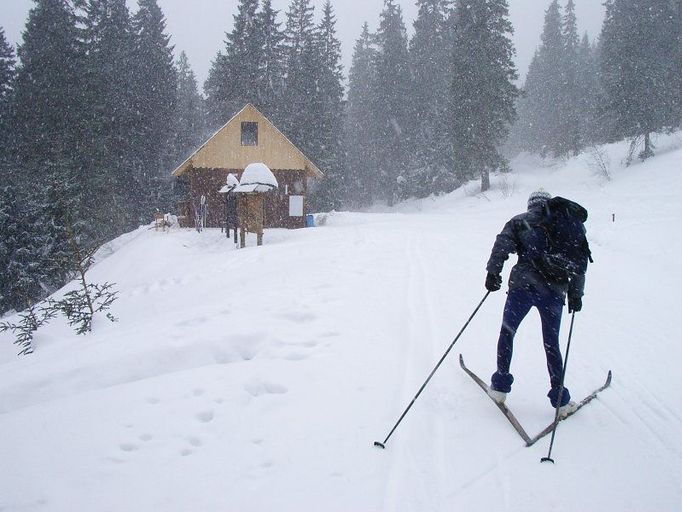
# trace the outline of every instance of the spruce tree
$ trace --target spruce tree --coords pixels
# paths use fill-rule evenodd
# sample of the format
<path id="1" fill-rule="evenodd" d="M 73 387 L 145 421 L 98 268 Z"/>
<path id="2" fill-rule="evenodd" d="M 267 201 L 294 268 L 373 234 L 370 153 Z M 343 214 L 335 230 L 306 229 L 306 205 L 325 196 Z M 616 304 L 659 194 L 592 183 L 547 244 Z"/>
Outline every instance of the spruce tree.
<path id="1" fill-rule="evenodd" d="M 177 100 L 173 117 L 170 146 L 172 150 L 172 167 L 175 168 L 195 150 L 205 137 L 206 133 L 203 104 L 203 99 L 199 92 L 195 75 L 189 63 L 186 53 L 182 51 L 177 62 Z"/>
<path id="2" fill-rule="evenodd" d="M 579 109 L 581 100 L 580 96 L 581 92 L 579 85 L 579 48 L 580 42 L 578 34 L 574 0 L 568 0 L 562 22 L 562 32 L 564 47 L 563 57 L 560 63 L 563 69 L 562 92 L 559 98 L 560 110 L 560 141 L 558 146 L 559 152 L 563 154 L 572 152 L 576 155 L 585 144 L 583 139 L 585 135 L 583 120 L 583 114 Z"/>
<path id="3" fill-rule="evenodd" d="M 373 36 L 369 30 L 368 24 L 364 22 L 361 34 L 355 44 L 351 67 L 349 71 L 349 81 L 347 107 L 344 128 L 344 141 L 346 149 L 347 167 L 344 192 L 344 204 L 352 208 L 357 208 L 370 205 L 374 198 L 370 185 L 372 176 L 376 171 L 379 157 L 375 140 L 377 130 L 376 119 L 372 112 L 374 108 L 377 76 L 376 63 L 378 55 Z"/>
<path id="4" fill-rule="evenodd" d="M 13 47 L 7 41 L 5 37 L 4 29 L 0 26 L 0 179 L 6 174 L 4 168 L 6 160 L 10 153 L 9 149 L 11 128 L 10 117 L 11 98 L 14 85 L 15 69 L 15 56 Z"/>
<path id="5" fill-rule="evenodd" d="M 234 22 L 232 31 L 226 35 L 225 48 L 215 59 L 207 83 L 206 91 L 208 96 L 207 104 L 210 118 L 215 126 L 220 126 L 247 103 L 252 103 L 259 107 L 258 86 L 260 75 L 260 61 L 261 51 L 257 13 L 259 0 L 240 0 Z"/>
<path id="6" fill-rule="evenodd" d="M 587 34 L 584 34 L 578 49 L 578 68 L 577 84 L 578 90 L 576 102 L 576 110 L 580 119 L 581 140 L 582 146 L 589 146 L 598 142 L 600 134 L 597 116 L 597 108 L 600 92 L 598 58 L 598 52 L 596 46 L 591 43 Z"/>
<path id="7" fill-rule="evenodd" d="M 277 19 L 279 12 L 273 9 L 271 0 L 264 0 L 261 9 L 257 14 L 257 27 L 260 46 L 260 53 L 257 92 L 258 90 L 258 104 L 265 115 L 279 125 L 281 117 L 280 109 L 284 77 L 284 65 L 283 34 Z"/>
<path id="8" fill-rule="evenodd" d="M 417 0 L 418 14 L 414 24 L 414 35 L 410 42 L 410 60 L 411 74 L 414 85 L 410 99 L 411 106 L 410 113 L 411 119 L 410 130 L 415 158 L 413 174 L 410 179 L 410 192 L 418 196 L 450 191 L 456 184 L 452 170 L 451 142 L 448 132 L 447 113 L 447 100 L 450 82 L 453 71 L 451 67 L 452 34 L 450 23 L 449 0 Z"/>
<path id="9" fill-rule="evenodd" d="M 310 0 L 292 0 L 287 13 L 286 27 L 284 31 L 285 75 L 283 99 L 283 112 L 282 125 L 285 133 L 314 163 L 318 160 L 320 149 L 316 141 L 316 128 L 321 110 L 321 97 L 318 85 L 321 66 L 316 27 L 314 20 L 314 10 Z"/>
<path id="10" fill-rule="evenodd" d="M 521 138 L 523 142 L 522 148 L 537 153 L 559 155 L 565 153 L 563 116 L 568 109 L 569 99 L 565 96 L 566 88 L 566 65 L 565 61 L 566 49 L 561 12 L 557 0 L 552 0 L 545 13 L 541 44 L 536 52 L 529 68 L 524 86 L 524 95 L 519 104 Z"/>
<path id="11" fill-rule="evenodd" d="M 680 4 L 666 0 L 609 0 L 606 5 L 606 15 L 601 35 L 601 75 L 605 101 L 601 114 L 608 123 L 611 138 L 640 137 L 644 138 L 644 148 L 640 155 L 643 160 L 653 155 L 653 147 L 650 136 L 652 132 L 678 125 L 681 97 L 679 71 L 680 51 Z"/>
<path id="12" fill-rule="evenodd" d="M 138 206 L 138 223 L 149 222 L 153 208 L 163 201 L 163 196 L 170 191 L 170 170 L 172 158 L 169 153 L 170 128 L 177 98 L 177 77 L 173 59 L 173 49 L 166 31 L 165 17 L 156 0 L 138 0 L 138 10 L 132 20 L 134 45 L 133 58 L 133 66 L 135 71 L 134 96 L 135 111 L 137 115 L 136 126 L 136 152 L 140 160 L 137 178 L 142 187 Z"/>
<path id="13" fill-rule="evenodd" d="M 515 100 L 519 92 L 514 84 L 517 74 L 512 60 L 514 52 L 511 40 L 513 29 L 508 17 L 507 0 L 489 0 L 484 2 L 462 2 L 458 4 L 455 22 L 455 42 L 453 58 L 455 72 L 450 92 L 450 117 L 453 129 L 455 162 L 461 177 L 470 177 L 477 174 L 481 176 L 481 191 L 490 189 L 489 172 L 508 169 L 508 164 L 499 152 L 499 146 L 505 141 L 511 124 L 515 117 Z"/>
<path id="14" fill-rule="evenodd" d="M 19 64 L 17 68 L 13 124 L 17 139 L 16 151 L 24 165 L 30 166 L 34 177 L 41 177 L 43 163 L 68 161 L 75 164 L 83 137 L 82 112 L 79 107 L 83 104 L 81 95 L 83 54 L 80 43 L 76 17 L 71 3 L 66 0 L 36 0 L 34 7 L 30 10 L 22 41 L 17 50 Z"/>
<path id="15" fill-rule="evenodd" d="M 140 167 L 137 152 L 140 135 L 137 126 L 137 105 L 133 98 L 135 86 L 133 58 L 134 46 L 130 14 L 124 0 L 88 0 L 83 20 L 85 45 L 88 49 L 85 62 L 84 88 L 87 108 L 87 123 L 89 128 L 84 143 L 84 156 L 86 160 L 89 193 L 85 199 L 104 238 L 113 237 L 134 226 L 137 195 L 142 186 L 135 171 Z"/>
<path id="16" fill-rule="evenodd" d="M 327 0 L 324 5 L 322 19 L 318 27 L 317 34 L 321 65 L 318 86 L 320 97 L 320 109 L 315 137 L 318 150 L 316 163 L 326 174 L 325 179 L 311 199 L 314 207 L 318 209 L 328 210 L 340 207 L 340 198 L 343 194 L 344 182 L 344 159 L 342 153 L 342 139 L 344 104 L 343 72 L 341 62 L 341 44 L 336 34 L 336 20 L 331 3 Z"/>
<path id="17" fill-rule="evenodd" d="M 393 0 L 384 0 L 384 5 L 376 38 L 379 49 L 377 56 L 377 71 L 375 85 L 375 101 L 373 107 L 377 130 L 374 139 L 378 147 L 378 168 L 370 183 L 375 196 L 386 201 L 390 204 L 403 197 L 408 192 L 403 188 L 409 167 L 410 146 L 409 131 L 411 122 L 407 102 L 411 89 L 407 36 L 401 9 Z"/>
<path id="18" fill-rule="evenodd" d="M 209 131 L 214 131 L 228 120 L 230 110 L 225 99 L 227 96 L 227 84 L 225 78 L 228 74 L 227 58 L 223 52 L 219 50 L 211 63 L 206 81 L 204 83 L 203 88 L 206 99 L 205 107 L 207 124 Z"/>
<path id="19" fill-rule="evenodd" d="M 20 311 L 27 307 L 33 298 L 41 294 L 38 276 L 40 272 L 37 246 L 38 238 L 34 234 L 35 220 L 27 215 L 28 206 L 22 190 L 14 184 L 4 184 L 0 191 L 0 314 L 12 309 Z"/>

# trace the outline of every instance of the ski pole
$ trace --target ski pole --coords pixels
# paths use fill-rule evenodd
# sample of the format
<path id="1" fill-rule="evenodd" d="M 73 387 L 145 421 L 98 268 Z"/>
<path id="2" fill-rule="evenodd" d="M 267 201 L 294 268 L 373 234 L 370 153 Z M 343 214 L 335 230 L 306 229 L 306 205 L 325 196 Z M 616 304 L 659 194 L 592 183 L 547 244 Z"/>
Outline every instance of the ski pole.
<path id="1" fill-rule="evenodd" d="M 541 462 L 550 462 L 554 464 L 556 462 L 551 458 L 551 454 L 555 438 L 556 431 L 558 426 L 559 410 L 561 406 L 561 401 L 563 397 L 564 383 L 571 340 L 575 316 L 575 310 L 572 314 L 566 350 L 562 372 L 560 385 L 557 404 L 555 413 L 554 426 L 551 437 L 549 451 L 546 457 L 541 458 Z"/>
<path id="2" fill-rule="evenodd" d="M 466 328 L 469 324 L 491 292 L 488 291 L 476 308 L 443 355 L 426 380 L 419 389 L 415 396 L 404 411 L 383 442 L 375 441 L 374 446 L 385 449 L 385 445 L 412 406 L 424 389 L 439 367 L 445 359 Z"/>

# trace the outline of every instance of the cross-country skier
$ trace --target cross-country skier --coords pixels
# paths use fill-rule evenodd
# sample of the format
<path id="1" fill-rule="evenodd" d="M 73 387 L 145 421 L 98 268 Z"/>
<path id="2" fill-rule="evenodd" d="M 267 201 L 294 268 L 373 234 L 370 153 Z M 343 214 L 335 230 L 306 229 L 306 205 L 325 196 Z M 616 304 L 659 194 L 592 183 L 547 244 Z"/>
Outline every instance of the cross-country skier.
<path id="1" fill-rule="evenodd" d="M 497 237 L 487 267 L 486 287 L 491 293 L 501 288 L 501 273 L 504 263 L 512 252 L 518 254 L 518 261 L 511 271 L 508 291 L 497 349 L 497 371 L 492 375 L 490 396 L 496 401 L 503 402 L 510 391 L 514 379 L 510 371 L 514 336 L 520 324 L 533 306 L 538 309 L 541 319 L 542 331 L 551 387 L 548 396 L 553 407 L 560 406 L 559 413 L 563 417 L 577 407 L 570 399 L 570 392 L 565 386 L 560 397 L 563 364 L 559 344 L 559 335 L 564 299 L 568 295 L 568 313 L 581 311 L 585 278 L 583 270 L 571 274 L 569 278 L 556 280 L 548 276 L 539 265 L 549 248 L 547 224 L 549 193 L 541 189 L 529 195 L 526 212 L 512 218 Z M 586 242 L 583 225 L 579 222 L 580 236 Z"/>

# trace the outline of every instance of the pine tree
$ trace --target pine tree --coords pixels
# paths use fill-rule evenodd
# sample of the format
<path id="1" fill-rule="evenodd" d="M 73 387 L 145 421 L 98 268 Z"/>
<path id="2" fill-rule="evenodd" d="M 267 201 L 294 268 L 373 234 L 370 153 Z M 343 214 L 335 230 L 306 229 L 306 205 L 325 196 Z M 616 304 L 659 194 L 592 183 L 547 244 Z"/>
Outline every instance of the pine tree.
<path id="1" fill-rule="evenodd" d="M 156 0 L 138 0 L 138 10 L 132 20 L 134 42 L 133 65 L 135 71 L 134 96 L 135 111 L 137 115 L 136 132 L 136 152 L 140 159 L 137 180 L 142 186 L 138 205 L 138 222 L 147 222 L 153 209 L 170 190 L 170 174 L 171 160 L 169 144 L 171 125 L 177 99 L 177 77 L 173 59 L 173 49 L 166 31 L 165 17 Z"/>
<path id="2" fill-rule="evenodd" d="M 563 57 L 561 63 L 563 69 L 562 92 L 559 98 L 560 110 L 560 133 L 559 152 L 563 154 L 572 152 L 576 155 L 585 144 L 583 140 L 585 135 L 583 121 L 583 114 L 579 109 L 580 105 L 579 68 L 579 48 L 580 42 L 578 34 L 574 0 L 568 0 L 562 22 L 562 32 L 564 47 Z"/>
<path id="3" fill-rule="evenodd" d="M 391 204 L 408 192 L 401 188 L 405 182 L 409 167 L 410 143 L 409 136 L 410 120 L 407 102 L 411 89 L 407 37 L 401 9 L 393 0 L 384 0 L 384 5 L 376 38 L 379 49 L 377 56 L 377 72 L 375 86 L 375 101 L 372 112 L 376 118 L 377 131 L 374 138 L 378 147 L 379 158 L 377 171 L 370 184 L 375 195 Z"/>
<path id="4" fill-rule="evenodd" d="M 82 103 L 81 88 L 83 72 L 83 62 L 76 17 L 71 4 L 66 0 L 36 0 L 36 4 L 30 11 L 23 37 L 17 51 L 20 63 L 17 68 L 13 124 L 17 137 L 17 153 L 23 163 L 31 166 L 36 177 L 40 176 L 42 163 L 69 160 L 73 163 L 79 153 L 83 132 L 83 114 L 79 107 Z"/>
<path id="5" fill-rule="evenodd" d="M 257 21 L 258 0 L 240 0 L 232 31 L 226 35 L 225 48 L 215 59 L 206 86 L 206 91 L 208 96 L 207 103 L 210 119 L 216 127 L 222 124 L 247 103 L 252 103 L 260 107 L 257 86 L 260 76 L 261 41 L 259 35 L 259 26 Z"/>
<path id="6" fill-rule="evenodd" d="M 377 129 L 373 111 L 375 103 L 374 95 L 376 90 L 375 85 L 377 78 L 376 64 L 378 52 L 374 44 L 374 37 L 369 31 L 368 24 L 364 22 L 361 35 L 355 43 L 351 67 L 349 71 L 349 83 L 346 116 L 344 127 L 344 137 L 347 159 L 347 169 L 344 193 L 344 204 L 354 208 L 370 205 L 374 198 L 370 185 L 372 175 L 376 172 L 379 157 L 375 140 Z"/>
<path id="7" fill-rule="evenodd" d="M 125 0 L 88 0 L 83 18 L 84 32 L 84 42 L 88 50 L 85 61 L 86 72 L 84 78 L 88 128 L 83 151 L 86 161 L 89 193 L 85 199 L 102 236 L 106 238 L 116 236 L 135 225 L 134 205 L 137 201 L 137 191 L 143 188 L 134 171 L 140 167 L 137 155 L 139 135 L 137 128 L 137 105 L 133 98 L 135 86 L 133 60 L 134 45 L 130 15 Z"/>
<path id="8" fill-rule="evenodd" d="M 264 114 L 279 125 L 281 117 L 280 111 L 282 92 L 284 80 L 284 66 L 283 35 L 277 18 L 279 12 L 273 9 L 271 0 L 264 0 L 261 11 L 257 13 L 257 27 L 260 46 L 260 53 L 257 92 L 258 90 L 258 103 Z"/>
<path id="9" fill-rule="evenodd" d="M 479 174 L 481 178 L 481 188 L 483 192 L 490 188 L 489 172 L 507 169 L 508 165 L 497 149 L 508 136 L 509 126 L 515 119 L 515 100 L 519 92 L 514 84 L 517 76 L 512 59 L 514 52 L 510 39 L 513 29 L 508 17 L 507 0 L 488 0 L 483 2 L 459 2 L 455 22 L 455 44 L 453 55 L 455 74 L 452 82 L 450 100 L 450 117 L 453 129 L 455 162 L 462 178 Z"/>
<path id="10" fill-rule="evenodd" d="M 577 83 L 578 91 L 576 101 L 576 110 L 580 119 L 581 141 L 583 146 L 594 145 L 599 139 L 599 130 L 597 116 L 597 106 L 600 93 L 599 76 L 597 49 L 590 41 L 588 35 L 584 34 L 578 49 L 578 70 Z"/>
<path id="11" fill-rule="evenodd" d="M 203 139 L 206 133 L 205 122 L 203 112 L 203 99 L 199 92 L 195 75 L 190 66 L 186 53 L 182 51 L 177 62 L 177 99 L 172 124 L 172 136 L 170 146 L 173 150 L 172 166 L 176 167 L 190 155 L 196 149 Z"/>
<path id="12" fill-rule="evenodd" d="M 522 148 L 537 153 L 559 155 L 565 152 L 562 117 L 568 101 L 565 97 L 565 62 L 566 46 L 564 38 L 562 18 L 558 0 L 552 0 L 546 11 L 540 46 L 535 54 L 528 71 L 524 88 L 524 96 L 519 103 L 521 137 L 523 141 Z"/>
<path id="13" fill-rule="evenodd" d="M 20 311 L 29 306 L 31 299 L 42 294 L 38 277 L 40 272 L 37 242 L 39 238 L 34 235 L 35 219 L 29 217 L 27 199 L 16 184 L 5 184 L 0 190 L 0 271 L 1 275 L 0 284 L 0 314 L 12 309 Z"/>
<path id="14" fill-rule="evenodd" d="M 15 74 L 15 61 L 14 48 L 6 41 L 4 30 L 0 26 L 0 178 L 6 173 L 3 168 L 10 153 L 9 148 L 11 123 L 9 122 L 11 111 L 10 111 L 12 91 L 13 91 Z"/>
<path id="15" fill-rule="evenodd" d="M 314 17 L 314 10 L 310 0 L 292 0 L 287 13 L 287 20 L 284 32 L 285 72 L 282 127 L 285 133 L 299 148 L 316 163 L 321 149 L 316 142 L 316 128 L 321 110 L 321 97 L 318 85 L 320 76 L 321 63 Z"/>
<path id="16" fill-rule="evenodd" d="M 331 3 L 327 0 L 324 5 L 322 19 L 317 29 L 318 44 L 321 66 L 318 86 L 321 107 L 318 118 L 316 134 L 316 144 L 318 148 L 317 164 L 326 174 L 325 179 L 318 190 L 311 199 L 313 206 L 319 209 L 328 210 L 340 207 L 340 197 L 343 193 L 344 183 L 344 171 L 342 149 L 342 139 L 344 104 L 343 72 L 341 62 L 341 44 L 336 34 L 336 20 Z"/>
<path id="17" fill-rule="evenodd" d="M 601 35 L 601 77 L 606 100 L 602 112 L 609 125 L 611 138 L 632 137 L 644 137 L 644 149 L 640 156 L 643 160 L 654 154 L 650 136 L 652 132 L 678 125 L 681 99 L 679 72 L 680 52 L 680 6 L 668 0 L 609 0 L 606 5 L 606 15 Z"/>
<path id="18" fill-rule="evenodd" d="M 450 22 L 449 1 L 443 0 L 417 0 L 418 16 L 414 23 L 414 35 L 410 42 L 410 65 L 413 84 L 410 102 L 412 106 L 410 114 L 412 121 L 410 130 L 415 158 L 415 170 L 410 179 L 410 192 L 418 196 L 450 191 L 454 188 L 456 181 L 452 169 L 451 140 L 448 133 L 447 113 L 447 100 L 450 82 L 453 71 L 449 65 L 451 61 L 452 37 Z"/>

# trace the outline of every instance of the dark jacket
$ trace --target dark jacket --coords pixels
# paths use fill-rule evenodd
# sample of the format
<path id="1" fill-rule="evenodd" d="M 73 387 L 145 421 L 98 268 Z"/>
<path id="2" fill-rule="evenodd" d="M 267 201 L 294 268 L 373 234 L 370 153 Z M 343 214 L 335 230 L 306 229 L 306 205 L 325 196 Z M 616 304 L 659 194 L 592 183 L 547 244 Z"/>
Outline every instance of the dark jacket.
<path id="1" fill-rule="evenodd" d="M 533 261 L 542 257 L 547 245 L 546 233 L 541 224 L 544 219 L 545 213 L 543 206 L 536 206 L 523 213 L 516 216 L 506 223 L 502 231 L 497 236 L 486 268 L 489 273 L 500 274 L 506 261 L 511 253 L 517 253 L 518 261 L 512 269 L 509 281 L 509 288 L 530 287 L 540 291 L 548 291 L 562 295 L 567 293 L 573 297 L 582 297 L 584 288 L 585 278 L 584 274 L 572 277 L 568 284 L 548 281 L 537 269 Z"/>

